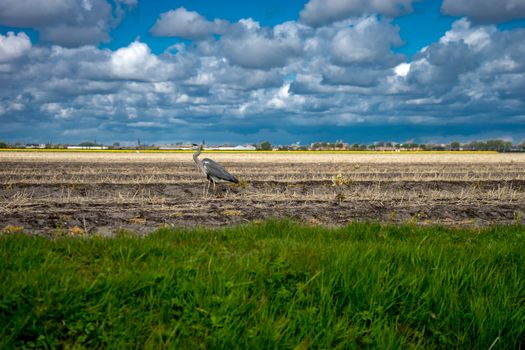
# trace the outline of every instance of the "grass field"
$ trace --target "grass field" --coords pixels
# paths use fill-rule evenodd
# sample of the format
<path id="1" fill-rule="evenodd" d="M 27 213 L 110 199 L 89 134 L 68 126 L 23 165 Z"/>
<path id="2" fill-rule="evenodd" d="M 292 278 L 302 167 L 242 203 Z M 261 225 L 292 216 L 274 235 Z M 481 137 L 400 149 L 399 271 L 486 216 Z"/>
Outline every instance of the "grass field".
<path id="1" fill-rule="evenodd" d="M 270 221 L 220 229 L 162 229 L 148 236 L 121 235 L 111 239 L 101 237 L 52 239 L 18 234 L 4 234 L 0 239 L 0 348 L 74 348 L 273 349 L 435 348 L 488 349 L 509 349 L 525 347 L 525 229 L 521 225 L 472 228 L 401 226 L 359 223 L 332 229 L 307 226 L 286 221 Z"/>

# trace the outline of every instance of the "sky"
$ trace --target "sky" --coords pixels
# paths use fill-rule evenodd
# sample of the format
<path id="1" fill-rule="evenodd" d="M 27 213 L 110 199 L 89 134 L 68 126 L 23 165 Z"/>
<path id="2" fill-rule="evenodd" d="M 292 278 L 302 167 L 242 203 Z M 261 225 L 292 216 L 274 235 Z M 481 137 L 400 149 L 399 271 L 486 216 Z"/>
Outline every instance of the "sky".
<path id="1" fill-rule="evenodd" d="M 74 143 L 85 141 L 132 143 L 165 144 L 178 142 L 237 143 L 257 143 L 267 140 L 274 144 L 284 144 L 342 140 L 351 143 L 370 143 L 379 141 L 440 143 L 498 138 L 520 143 L 525 139 L 525 0 L 290 0 L 286 1 L 192 0 L 0 0 L 0 140 L 9 142 Z"/>

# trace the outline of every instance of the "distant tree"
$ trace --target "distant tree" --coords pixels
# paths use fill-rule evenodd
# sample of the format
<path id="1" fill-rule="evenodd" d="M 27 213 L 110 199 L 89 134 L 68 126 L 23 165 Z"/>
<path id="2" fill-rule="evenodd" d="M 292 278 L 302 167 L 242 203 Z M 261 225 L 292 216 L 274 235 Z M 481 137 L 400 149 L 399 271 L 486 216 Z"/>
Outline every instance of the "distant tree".
<path id="1" fill-rule="evenodd" d="M 500 140 L 489 140 L 486 142 L 486 146 L 487 150 L 496 150 L 496 151 L 500 149 L 502 145 L 501 146 Z"/>
<path id="2" fill-rule="evenodd" d="M 459 150 L 461 146 L 460 142 L 456 141 L 454 141 L 450 143 L 450 146 L 451 150 Z"/>
<path id="3" fill-rule="evenodd" d="M 497 140 L 488 140 L 486 143 L 486 149 L 489 150 L 495 151 L 502 152 L 510 151 L 512 148 L 512 143 L 508 141 L 500 140 L 495 139 Z"/>
<path id="4" fill-rule="evenodd" d="M 482 141 L 472 141 L 471 143 L 470 141 L 469 148 L 472 150 L 485 150 L 489 149 L 486 147 L 488 147 L 486 143 Z"/>
<path id="5" fill-rule="evenodd" d="M 272 146 L 270 142 L 269 141 L 265 141 L 261 143 L 260 148 L 262 150 L 272 150 Z"/>
<path id="6" fill-rule="evenodd" d="M 343 147 L 343 142 L 340 140 L 339 140 L 335 142 L 335 148 L 342 149 Z"/>
<path id="7" fill-rule="evenodd" d="M 0 148 L 7 148 L 8 147 L 7 143 L 6 143 L 2 141 L 0 141 Z"/>
<path id="8" fill-rule="evenodd" d="M 358 150 L 360 146 L 358 143 L 354 143 L 353 145 L 352 143 L 351 149 L 354 150 Z"/>
<path id="9" fill-rule="evenodd" d="M 93 142 L 87 141 L 85 141 L 78 144 L 78 145 L 82 147 L 90 147 L 97 146 L 97 144 Z"/>
<path id="10" fill-rule="evenodd" d="M 525 140 L 523 140 L 521 144 L 522 151 L 523 149 L 525 152 Z"/>

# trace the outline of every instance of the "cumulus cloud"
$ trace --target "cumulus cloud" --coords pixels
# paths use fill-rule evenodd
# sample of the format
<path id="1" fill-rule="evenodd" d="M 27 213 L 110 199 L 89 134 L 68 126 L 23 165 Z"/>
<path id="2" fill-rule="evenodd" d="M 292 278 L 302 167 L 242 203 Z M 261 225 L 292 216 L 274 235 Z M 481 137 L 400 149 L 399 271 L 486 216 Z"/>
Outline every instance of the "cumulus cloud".
<path id="1" fill-rule="evenodd" d="M 96 44 L 100 42 L 109 40 L 109 31 L 122 15 L 120 1 L 116 1 L 117 11 L 117 17 L 113 17 L 112 6 L 105 0 L 55 0 L 51 1 L 27 0 L 22 1 L 14 0 L 2 0 L 0 4 L 0 25 L 23 28 L 32 28 L 38 31 L 42 40 L 56 44 L 71 47 L 90 44 Z M 122 2 L 133 6 L 134 1 Z"/>
<path id="2" fill-rule="evenodd" d="M 496 33 L 496 26 L 484 26 L 472 27 L 470 23 L 467 19 L 463 18 L 453 23 L 451 30 L 447 31 L 444 36 L 440 39 L 440 43 L 446 44 L 452 42 L 457 42 L 462 41 L 477 50 L 482 49 L 491 43 L 492 36 Z"/>
<path id="3" fill-rule="evenodd" d="M 222 141 L 246 140 L 252 142 L 273 136 L 272 142 L 288 142 L 290 135 L 318 135 L 322 128 L 328 137 L 347 139 L 348 133 L 373 132 L 373 128 L 392 130 L 391 136 L 406 129 L 411 137 L 427 132 L 430 124 L 434 130 L 459 132 L 453 125 L 489 125 L 493 130 L 515 127 L 522 124 L 525 99 L 525 29 L 500 30 L 494 25 L 472 25 L 468 19 L 460 19 L 438 40 L 409 58 L 393 52 L 392 48 L 402 44 L 398 28 L 387 18 L 373 15 L 358 17 L 314 27 L 293 21 L 266 27 L 251 18 L 228 24 L 228 30 L 210 40 L 202 40 L 212 32 L 186 28 L 196 42 L 177 45 L 161 54 L 155 54 L 147 44 L 138 40 L 116 50 L 103 49 L 93 46 L 69 47 L 33 45 L 24 33 L 0 35 L 0 71 L 2 82 L 0 93 L 0 115 L 3 121 L 9 120 L 9 127 L 0 129 L 0 138 L 12 140 L 29 135 L 46 135 L 46 140 L 78 141 L 88 133 L 96 133 L 98 140 L 111 141 L 119 134 L 122 139 L 148 139 L 152 142 L 189 140 L 196 134 L 206 134 L 207 139 Z M 197 25 L 214 23 L 193 12 Z"/>
<path id="4" fill-rule="evenodd" d="M 52 25 L 58 21 L 65 20 L 61 18 L 69 13 L 74 5 L 72 1 L 60 0 L 45 2 L 34 0 L 19 1 L 15 0 L 5 0 L 0 3 L 0 22 L 4 25 L 16 27 L 36 27 Z M 79 6 L 79 10 L 84 7 Z"/>
<path id="5" fill-rule="evenodd" d="M 376 17 L 369 17 L 358 21 L 354 26 L 342 28 L 337 33 L 332 40 L 331 45 L 331 51 L 333 59 L 337 64 L 368 63 L 375 63 L 380 62 L 391 56 L 391 46 L 399 46 L 402 42 L 399 36 L 399 29 L 384 21 L 378 21 Z"/>
<path id="6" fill-rule="evenodd" d="M 425 48 L 410 62 L 407 74 L 397 74 L 396 78 L 389 79 L 392 85 L 397 84 L 399 94 L 404 94 L 404 106 L 397 106 L 408 115 L 419 113 L 434 116 L 433 123 L 463 125 L 474 122 L 484 125 L 510 125 L 519 121 L 520 108 L 524 108 L 523 89 L 525 85 L 525 66 L 519 58 L 525 48 L 512 43 L 525 41 L 525 30 L 498 31 L 494 26 L 483 26 L 471 27 L 468 21 L 463 19 L 454 23 L 451 29 L 437 42 Z"/>
<path id="7" fill-rule="evenodd" d="M 494 26 L 484 26 L 472 27 L 467 19 L 461 19 L 453 23 L 452 27 L 439 41 L 425 48 L 415 56 L 407 76 L 408 80 L 419 85 L 418 89 L 433 94 L 460 87 L 457 85 L 466 74 L 476 75 L 482 73 L 477 71 L 484 63 L 493 59 L 500 60 L 505 57 L 505 53 L 510 48 L 497 42 L 503 38 L 502 32 L 498 32 Z M 511 34 L 517 37 L 520 31 L 516 31 Z"/>
<path id="8" fill-rule="evenodd" d="M 253 68 L 266 69 L 276 67 L 281 67 L 287 64 L 290 59 L 300 54 L 302 50 L 302 43 L 297 25 L 293 22 L 289 22 L 270 28 L 261 28 L 259 23 L 250 18 L 240 20 L 231 31 L 223 36 L 219 43 L 223 54 L 232 64 L 247 68 Z"/>
<path id="9" fill-rule="evenodd" d="M 138 80 L 154 82 L 160 82 L 174 80 L 181 80 L 194 74 L 195 65 L 199 63 L 193 54 L 189 54 L 182 46 L 176 55 L 166 54 L 159 56 L 153 54 L 147 44 L 139 41 L 134 41 L 127 46 L 112 52 L 107 62 L 98 66 L 105 75 L 106 70 L 103 67 L 108 67 L 105 79 L 115 78 L 121 80 Z"/>
<path id="10" fill-rule="evenodd" d="M 138 0 L 118 0 L 118 2 L 123 3 L 128 6 L 132 7 L 137 5 L 138 4 Z"/>
<path id="11" fill-rule="evenodd" d="M 288 22 L 271 27 L 261 27 L 259 23 L 251 18 L 243 19 L 234 24 L 224 20 L 215 19 L 212 23 L 196 12 L 187 10 L 182 7 L 162 14 L 150 31 L 157 36 L 176 36 L 201 42 L 197 46 L 201 54 L 211 56 L 220 55 L 226 58 L 233 65 L 251 69 L 268 69 L 285 66 L 290 59 L 300 54 L 302 50 L 302 40 L 298 24 L 294 22 Z M 212 34 L 217 34 L 221 36 L 217 41 L 200 41 L 213 38 Z"/>
<path id="12" fill-rule="evenodd" d="M 499 23 L 508 22 L 512 20 L 525 18 L 525 2 L 521 0 L 501 0 L 497 1 L 489 0 L 444 0 L 441 9 L 442 13 L 453 16 L 464 16 L 472 21 L 480 23 Z"/>
<path id="13" fill-rule="evenodd" d="M 127 47 L 121 48 L 111 54 L 111 68 L 114 75 L 123 79 L 144 79 L 150 77 L 150 71 L 159 67 L 159 61 L 157 57 L 151 53 L 150 48 L 146 44 L 136 41 Z"/>
<path id="14" fill-rule="evenodd" d="M 0 34 L 0 63 L 7 62 L 20 57 L 27 53 L 31 48 L 31 42 L 27 35 L 23 32 L 16 34 L 12 32 L 8 32 L 5 36 Z"/>
<path id="15" fill-rule="evenodd" d="M 230 64 L 229 61 L 224 58 L 213 56 L 201 58 L 198 73 L 187 81 L 190 84 L 197 86 L 214 86 L 217 94 L 223 99 L 235 99 L 239 97 L 234 91 L 241 91 L 271 88 L 281 86 L 283 79 L 283 74 L 277 69 L 256 70 L 248 69 L 235 65 Z M 230 94 L 230 96 L 225 95 Z"/>
<path id="16" fill-rule="evenodd" d="M 385 75 L 384 71 L 379 69 L 359 67 L 342 67 L 327 64 L 322 71 L 322 84 L 331 85 L 346 85 L 366 88 L 376 86 L 381 78 Z"/>
<path id="17" fill-rule="evenodd" d="M 213 34 L 219 34 L 224 32 L 228 25 L 228 22 L 223 20 L 217 19 L 214 21 L 208 21 L 203 16 L 196 12 L 186 10 L 183 6 L 175 10 L 171 10 L 165 13 L 162 13 L 151 30 L 152 34 L 157 36 L 178 37 L 195 40 L 207 39 Z"/>
<path id="18" fill-rule="evenodd" d="M 399 76 L 406 77 L 410 70 L 410 64 L 408 63 L 403 62 L 395 67 L 394 70 L 395 74 Z"/>
<path id="19" fill-rule="evenodd" d="M 316 27 L 329 24 L 333 22 L 353 17 L 357 17 L 365 15 L 380 14 L 390 17 L 395 17 L 412 11 L 412 3 L 418 0 L 375 0 L 371 1 L 365 0 L 310 0 L 303 9 L 300 14 L 301 21 L 308 25 Z"/>

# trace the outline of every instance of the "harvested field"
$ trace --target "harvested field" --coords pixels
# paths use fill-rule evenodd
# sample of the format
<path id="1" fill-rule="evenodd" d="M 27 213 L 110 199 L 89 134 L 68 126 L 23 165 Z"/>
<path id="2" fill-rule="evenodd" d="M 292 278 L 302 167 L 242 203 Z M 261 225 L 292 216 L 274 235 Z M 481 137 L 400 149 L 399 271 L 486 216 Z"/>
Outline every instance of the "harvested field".
<path id="1" fill-rule="evenodd" d="M 200 157 L 209 157 L 220 162 L 241 180 L 240 184 L 219 187 L 216 194 L 203 195 L 205 180 L 192 161 L 191 153 L 160 154 L 156 153 L 36 153 L 0 152 L 0 228 L 19 227 L 35 232 L 50 234 L 63 234 L 79 232 L 110 234 L 122 229 L 146 232 L 163 225 L 188 227 L 198 225 L 219 226 L 277 217 L 289 217 L 312 224 L 343 225 L 355 220 L 472 225 L 520 222 L 525 211 L 525 154 L 319 154 L 267 153 L 205 153 Z"/>

